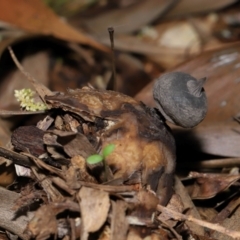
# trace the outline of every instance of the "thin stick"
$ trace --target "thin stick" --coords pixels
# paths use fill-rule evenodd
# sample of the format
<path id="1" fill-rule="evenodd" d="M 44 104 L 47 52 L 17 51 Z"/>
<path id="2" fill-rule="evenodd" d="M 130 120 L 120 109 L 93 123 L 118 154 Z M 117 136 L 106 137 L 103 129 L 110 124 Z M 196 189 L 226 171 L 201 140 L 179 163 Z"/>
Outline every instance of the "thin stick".
<path id="1" fill-rule="evenodd" d="M 18 115 L 33 115 L 45 113 L 47 112 L 45 110 L 37 111 L 12 111 L 4 110 L 0 110 L 0 116 L 3 117 L 5 116 L 6 117 Z"/>
<path id="2" fill-rule="evenodd" d="M 211 169 L 216 168 L 231 167 L 240 166 L 240 158 L 236 158 L 238 157 L 234 158 L 230 158 L 218 159 L 214 159 L 203 161 L 194 162 L 188 161 L 179 162 L 178 165 L 179 168 L 189 169 L 196 168 L 194 169 L 203 168 L 207 168 Z"/>
<path id="3" fill-rule="evenodd" d="M 111 44 L 112 60 L 112 74 L 113 86 L 113 90 L 117 91 L 116 73 L 115 55 L 114 54 L 114 29 L 113 27 L 109 27 L 108 30 Z"/>
<path id="4" fill-rule="evenodd" d="M 0 147 L 0 157 L 6 158 L 7 159 L 11 161 L 15 164 L 16 164 L 27 167 L 33 166 L 34 164 L 29 157 L 25 156 L 20 154 L 4 148 L 2 147 Z"/>
<path id="5" fill-rule="evenodd" d="M 53 93 L 45 86 L 39 82 L 26 71 L 25 70 L 21 64 L 16 57 L 11 47 L 9 45 L 8 49 L 13 60 L 17 67 L 21 72 L 33 86 L 35 90 L 38 94 L 43 102 L 46 104 L 47 104 L 45 100 L 45 96 L 48 95 L 52 95 Z"/>
<path id="6" fill-rule="evenodd" d="M 201 220 L 194 218 L 195 217 L 185 215 L 170 209 L 161 205 L 157 205 L 157 210 L 163 213 L 163 212 L 167 214 L 172 218 L 176 220 L 193 222 L 194 223 L 212 230 L 217 231 L 221 233 L 229 236 L 235 239 L 240 239 L 240 231 L 238 231 L 230 230 L 218 224 L 211 223 Z"/>

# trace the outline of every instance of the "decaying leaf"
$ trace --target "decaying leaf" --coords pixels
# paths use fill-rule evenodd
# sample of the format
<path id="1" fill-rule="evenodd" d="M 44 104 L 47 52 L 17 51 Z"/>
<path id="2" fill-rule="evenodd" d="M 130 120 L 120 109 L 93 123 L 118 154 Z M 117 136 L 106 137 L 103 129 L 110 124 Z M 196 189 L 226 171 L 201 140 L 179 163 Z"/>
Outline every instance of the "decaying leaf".
<path id="1" fill-rule="evenodd" d="M 89 188 L 83 187 L 82 187 L 79 192 L 78 196 L 82 218 L 82 222 L 81 226 L 82 230 L 82 236 L 91 232 L 94 232 L 98 230 L 103 225 L 106 220 L 108 213 L 110 205 L 109 195 L 105 192 Z"/>
<path id="2" fill-rule="evenodd" d="M 84 24 L 94 33 L 98 28 L 98 33 L 104 33 L 106 28 L 109 26 L 109 22 L 113 26 L 123 26 L 125 27 L 119 28 L 118 33 L 126 33 L 133 32 L 140 29 L 143 26 L 150 23 L 156 19 L 159 15 L 163 15 L 169 8 L 177 2 L 173 0 L 169 1 L 163 0 L 154 0 L 150 1 L 141 1 L 122 9 L 121 8 L 107 13 L 106 12 L 102 14 L 86 20 Z"/>
<path id="3" fill-rule="evenodd" d="M 214 197 L 216 194 L 225 190 L 230 186 L 240 179 L 240 175 L 230 175 L 212 174 L 202 173 L 204 174 L 192 172 L 190 175 L 192 178 L 196 178 L 196 180 L 192 190 L 191 197 L 194 199 L 205 199 Z"/>
<path id="4" fill-rule="evenodd" d="M 159 202 L 159 200 L 157 196 L 151 192 L 143 190 L 140 190 L 136 195 L 136 204 L 130 215 L 128 217 L 130 223 L 134 224 L 134 220 L 136 225 L 149 225 L 153 224 L 153 220 L 155 216 L 155 214 L 156 208 Z"/>
<path id="5" fill-rule="evenodd" d="M 170 201 L 167 206 L 168 208 L 181 213 L 181 211 L 182 213 L 184 209 L 183 207 L 183 203 L 181 201 L 181 197 L 176 194 L 174 195 L 173 195 Z M 167 213 L 163 213 L 158 217 L 158 221 L 159 219 L 160 221 L 166 223 L 167 221 L 168 226 L 174 227 L 177 223 L 176 221 L 172 220 L 171 215 L 170 217 Z"/>
<path id="6" fill-rule="evenodd" d="M 57 232 L 57 224 L 56 217 L 54 211 L 50 205 L 43 205 L 36 211 L 35 215 L 31 221 L 29 223 L 26 230 L 31 237 L 36 237 L 36 239 L 40 239 L 38 240 L 49 238 L 52 234 L 52 236 L 56 236 Z"/>
<path id="7" fill-rule="evenodd" d="M 174 187 L 176 194 L 178 194 L 179 195 L 181 199 L 180 204 L 182 203 L 183 204 L 183 208 L 184 210 L 188 209 L 188 214 L 196 218 L 197 219 L 201 219 L 201 217 L 196 207 L 192 201 L 189 195 L 189 194 L 178 177 L 176 176 L 175 175 L 175 180 Z M 186 221 L 186 226 L 190 229 L 193 234 L 197 234 L 199 236 L 203 236 L 204 234 L 204 228 L 201 226 L 193 222 Z"/>
<path id="8" fill-rule="evenodd" d="M 75 29 L 66 23 L 61 20 L 56 14 L 41 1 L 37 0 L 30 1 L 22 0 L 17 4 L 13 1 L 2 0 L 0 4 L 0 8 L 2 9 L 0 19 L 32 33 L 36 33 L 46 35 L 52 35 L 59 38 L 64 40 L 76 42 L 89 45 L 97 48 L 102 50 L 106 50 L 106 48 L 85 34 Z M 11 11 L 8 10 L 11 9 Z"/>

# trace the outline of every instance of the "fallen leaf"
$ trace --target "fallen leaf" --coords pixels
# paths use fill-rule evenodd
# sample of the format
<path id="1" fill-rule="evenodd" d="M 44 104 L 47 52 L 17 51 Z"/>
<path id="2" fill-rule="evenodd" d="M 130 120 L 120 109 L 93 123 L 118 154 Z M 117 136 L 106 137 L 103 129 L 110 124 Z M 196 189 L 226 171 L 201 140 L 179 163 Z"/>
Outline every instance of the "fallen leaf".
<path id="1" fill-rule="evenodd" d="M 206 199 L 214 197 L 218 193 L 223 191 L 230 187 L 233 184 L 240 179 L 240 175 L 224 175 L 218 174 L 198 173 L 193 172 L 189 174 L 189 176 L 196 179 L 191 193 L 191 197 L 194 199 Z"/>
<path id="2" fill-rule="evenodd" d="M 192 201 L 190 196 L 186 189 L 180 180 L 176 175 L 175 178 L 175 183 L 174 187 L 176 194 L 178 194 L 180 196 L 181 202 L 183 205 L 184 210 L 189 209 L 189 214 L 190 214 L 197 219 L 201 219 L 201 217 L 196 207 Z M 188 221 L 186 221 L 186 224 L 191 231 L 191 232 L 200 236 L 203 236 L 204 234 L 204 228 L 201 226 L 195 223 Z"/>
<path id="3" fill-rule="evenodd" d="M 125 8 L 116 9 L 109 12 L 106 12 L 98 16 L 94 16 L 89 19 L 85 20 L 85 24 L 90 30 L 93 34 L 97 32 L 99 37 L 100 33 L 105 33 L 107 28 L 109 25 L 114 26 L 121 26 L 117 32 L 118 34 L 123 33 L 129 33 L 138 30 L 145 25 L 149 24 L 156 19 L 161 15 L 167 11 L 170 6 L 174 5 L 178 1 L 172 0 L 171 1 L 165 0 L 153 0 L 149 1 L 138 1 L 134 4 Z"/>
<path id="4" fill-rule="evenodd" d="M 97 42 L 85 33 L 75 29 L 71 26 L 62 20 L 49 8 L 42 1 L 38 0 L 19 0 L 17 5 L 14 0 L 2 0 L 0 3 L 0 19 L 6 22 L 23 29 L 31 33 L 36 34 L 51 35 L 66 41 L 75 42 L 88 45 L 104 51 L 108 49 Z"/>
<path id="5" fill-rule="evenodd" d="M 198 152 L 202 152 L 218 156 L 229 157 L 240 157 L 240 151 L 238 142 L 240 141 L 240 128 L 238 123 L 227 123 L 229 124 L 219 123 L 200 126 L 194 129 L 190 130 L 175 130 L 175 136 L 178 147 L 182 153 L 187 150 L 190 156 L 190 153 L 195 154 Z M 181 141 L 184 137 L 185 141 Z"/>
<path id="6" fill-rule="evenodd" d="M 85 187 L 82 187 L 79 192 L 78 195 L 82 219 L 82 230 L 87 233 L 94 232 L 100 229 L 106 220 L 110 206 L 110 202 L 108 193 L 98 190 Z"/>
<path id="7" fill-rule="evenodd" d="M 34 216 L 30 222 L 29 223 L 26 230 L 27 230 L 28 234 L 31 238 L 35 237 L 37 239 L 46 239 L 50 237 L 52 235 L 56 235 L 57 233 L 57 223 L 55 214 L 51 206 L 52 205 L 42 205 L 36 212 Z"/>
<path id="8" fill-rule="evenodd" d="M 166 14 L 166 18 L 174 17 L 192 14 L 197 13 L 208 12 L 221 9 L 227 6 L 236 2 L 238 1 L 236 0 L 225 0 L 213 1 L 209 2 L 208 0 L 197 0 L 193 1 L 189 0 L 181 0 Z"/>

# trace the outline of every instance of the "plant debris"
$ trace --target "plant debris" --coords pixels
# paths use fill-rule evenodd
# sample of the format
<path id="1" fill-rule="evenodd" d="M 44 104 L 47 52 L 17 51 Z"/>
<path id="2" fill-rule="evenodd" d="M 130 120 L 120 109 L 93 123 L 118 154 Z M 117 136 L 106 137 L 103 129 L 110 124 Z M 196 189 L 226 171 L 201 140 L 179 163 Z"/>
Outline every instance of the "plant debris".
<path id="1" fill-rule="evenodd" d="M 240 209 L 239 190 L 239 130 L 239 61 L 240 57 L 239 38 L 239 1 L 232 0 L 210 3 L 204 0 L 191 1 L 187 0 L 119 1 L 77 1 L 35 0 L 31 3 L 26 0 L 21 0 L 13 6 L 12 1 L 2 0 L 0 11 L 1 52 L 0 84 L 0 185 L 8 189 L 0 187 L 0 238 L 7 239 L 103 239 L 165 239 L 217 239 L 221 240 L 240 239 L 239 224 Z M 108 47 L 111 41 L 111 57 Z M 12 58 L 17 67 L 13 66 Z M 16 58 L 14 51 L 21 62 Z"/>
<path id="2" fill-rule="evenodd" d="M 30 237 L 45 239 L 52 235 L 60 237 L 59 223 L 65 221 L 65 235 L 79 236 L 76 230 L 79 226 L 81 239 L 86 239 L 93 233 L 100 235 L 99 229 L 108 226 L 116 236 L 116 225 L 124 228 L 122 232 L 127 237 L 126 226 L 130 224 L 137 225 L 144 225 L 157 228 L 157 223 L 154 215 L 157 215 L 156 208 L 158 204 L 167 205 L 172 194 L 175 160 L 175 147 L 173 138 L 167 126 L 158 112 L 127 96 L 114 91 L 98 90 L 89 87 L 85 87 L 81 89 L 71 90 L 66 94 L 58 93 L 45 96 L 44 98 L 50 109 L 47 117 L 39 122 L 38 127 L 32 126 L 25 126 L 17 128 L 12 135 L 11 140 L 14 150 L 30 158 L 31 163 L 31 178 L 36 181 L 48 197 L 37 211 L 34 218 L 30 221 L 26 230 Z M 69 201 L 79 204 L 76 213 L 71 211 L 55 210 L 54 206 Z M 88 164 L 86 160 L 90 155 L 103 151 L 104 163 Z M 122 208 L 124 203 L 125 214 L 122 218 L 130 219 L 128 224 L 120 223 L 115 211 Z M 99 189 L 95 189 L 90 186 L 84 186 L 83 182 L 98 184 L 104 184 Z M 125 186 L 132 186 L 132 191 L 119 192 L 117 188 Z M 108 185 L 113 187 L 111 194 L 103 188 Z M 40 95 L 43 87 L 34 80 L 34 85 L 40 88 Z M 47 125 L 42 123 L 50 121 L 46 119 L 54 119 Z M 72 218 L 72 226 L 68 220 Z M 109 146 L 115 146 L 109 151 Z"/>

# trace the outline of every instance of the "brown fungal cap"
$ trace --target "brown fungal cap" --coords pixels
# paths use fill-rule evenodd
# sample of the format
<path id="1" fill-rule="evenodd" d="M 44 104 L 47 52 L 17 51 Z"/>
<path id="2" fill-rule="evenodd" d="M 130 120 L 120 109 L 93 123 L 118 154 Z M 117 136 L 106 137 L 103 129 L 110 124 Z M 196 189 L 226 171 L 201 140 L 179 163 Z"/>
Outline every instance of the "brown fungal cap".
<path id="1" fill-rule="evenodd" d="M 111 143 L 115 146 L 114 151 L 104 159 L 111 173 L 109 177 L 102 178 L 101 171 L 98 171 L 97 177 L 102 181 L 112 181 L 119 184 L 134 184 L 139 183 L 143 186 L 149 186 L 152 190 L 157 192 L 160 202 L 165 205 L 168 201 L 172 193 L 173 175 L 175 168 L 175 142 L 168 128 L 159 116 L 158 112 L 154 109 L 149 108 L 143 104 L 126 95 L 114 91 L 98 90 L 87 87 L 80 89 L 71 90 L 64 94 L 57 94 L 45 97 L 46 101 L 54 108 L 60 108 L 65 111 L 76 114 L 86 120 L 85 124 L 91 123 L 96 123 L 97 119 L 101 119 L 105 123 L 99 128 L 95 128 L 92 133 L 98 141 L 99 149 L 95 149 L 99 152 Z"/>
<path id="2" fill-rule="evenodd" d="M 206 78 L 201 79 L 197 80 L 189 74 L 181 72 L 173 72 L 162 75 L 157 81 L 154 86 L 153 92 L 153 96 L 162 115 L 169 121 L 177 125 L 187 128 L 191 128 L 199 124 L 204 118 L 207 112 L 207 98 L 203 86 Z"/>

